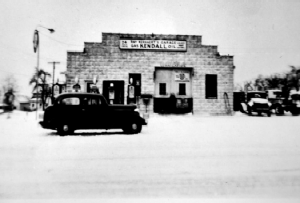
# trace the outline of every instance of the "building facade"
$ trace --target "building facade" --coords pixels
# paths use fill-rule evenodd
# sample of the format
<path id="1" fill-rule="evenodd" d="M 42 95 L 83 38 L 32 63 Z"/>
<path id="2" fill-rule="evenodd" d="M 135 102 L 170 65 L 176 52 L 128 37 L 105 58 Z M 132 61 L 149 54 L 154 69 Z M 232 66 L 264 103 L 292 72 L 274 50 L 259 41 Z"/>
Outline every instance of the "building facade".
<path id="1" fill-rule="evenodd" d="M 186 113 L 191 112 L 196 114 L 227 115 L 233 111 L 234 69 L 233 56 L 223 56 L 218 53 L 217 46 L 203 45 L 201 36 L 189 35 L 171 35 L 137 34 L 102 33 L 102 43 L 96 43 L 84 42 L 84 51 L 80 52 L 67 51 L 67 69 L 66 73 L 67 91 L 98 92 L 104 95 L 110 104 L 129 104 L 134 103 L 143 111 L 162 113 Z"/>

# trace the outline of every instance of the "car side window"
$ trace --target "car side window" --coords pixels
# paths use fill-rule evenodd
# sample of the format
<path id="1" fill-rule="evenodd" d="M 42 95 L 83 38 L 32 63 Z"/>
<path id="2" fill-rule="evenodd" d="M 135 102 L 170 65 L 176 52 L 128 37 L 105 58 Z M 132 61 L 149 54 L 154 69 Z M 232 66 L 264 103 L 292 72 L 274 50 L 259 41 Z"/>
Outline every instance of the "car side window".
<path id="1" fill-rule="evenodd" d="M 90 103 L 91 101 L 91 105 L 97 105 L 97 106 L 101 105 L 101 100 L 98 98 L 91 98 Z"/>
<path id="2" fill-rule="evenodd" d="M 84 97 L 83 100 L 83 105 L 93 106 L 97 106 L 101 105 L 101 101 L 100 98 L 93 97 L 89 98 L 91 97 Z"/>
<path id="3" fill-rule="evenodd" d="M 75 97 L 70 97 L 62 99 L 60 104 L 63 105 L 79 105 L 80 103 L 80 102 L 79 98 Z"/>

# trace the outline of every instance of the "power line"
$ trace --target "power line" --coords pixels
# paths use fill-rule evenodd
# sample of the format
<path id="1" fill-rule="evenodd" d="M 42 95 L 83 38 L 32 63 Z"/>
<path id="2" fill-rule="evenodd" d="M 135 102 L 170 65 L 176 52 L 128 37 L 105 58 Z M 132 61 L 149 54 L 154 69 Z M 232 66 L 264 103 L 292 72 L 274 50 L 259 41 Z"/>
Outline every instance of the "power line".
<path id="1" fill-rule="evenodd" d="M 1 50 L 0 51 L 4 52 L 2 53 L 7 53 L 7 50 L 3 50 L 6 48 L 5 47 L 7 48 L 12 49 L 19 52 L 19 53 L 30 56 L 31 57 L 36 58 L 36 56 L 30 53 L 25 52 L 18 48 L 17 48 L 10 46 L 7 45 L 1 42 L 0 42 L 2 46 L 1 46 L 0 47 L 1 48 L 3 49 Z M 41 57 L 39 58 L 46 61 L 53 60 L 53 58 Z M 10 53 L 9 56 L 12 56 Z M 3 45 L 4 46 L 5 46 L 4 48 Z M 63 63 L 65 63 L 64 61 Z"/>
<path id="2" fill-rule="evenodd" d="M 70 46 L 78 46 L 83 47 L 84 45 L 85 44 L 80 45 L 76 44 L 71 44 L 60 41 L 53 38 L 47 35 L 43 34 L 41 34 L 47 37 L 52 40 L 65 45 Z"/>
<path id="3" fill-rule="evenodd" d="M 16 75 L 28 76 L 32 76 L 30 75 L 20 73 L 12 72 L 11 72 L 3 70 L 0 70 L 2 72 L 4 72 Z"/>

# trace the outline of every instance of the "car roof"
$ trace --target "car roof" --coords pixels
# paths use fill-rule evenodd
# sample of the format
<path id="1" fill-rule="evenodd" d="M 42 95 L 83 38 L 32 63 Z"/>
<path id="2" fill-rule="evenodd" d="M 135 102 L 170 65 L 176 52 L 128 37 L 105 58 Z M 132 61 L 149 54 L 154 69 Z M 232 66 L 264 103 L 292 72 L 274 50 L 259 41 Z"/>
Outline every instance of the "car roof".
<path id="1" fill-rule="evenodd" d="M 247 93 L 257 94 L 258 93 L 264 93 L 265 94 L 267 92 L 263 91 L 248 91 Z"/>
<path id="2" fill-rule="evenodd" d="M 59 94 L 56 98 L 68 96 L 101 96 L 100 94 L 90 93 L 73 92 L 69 92 L 71 93 L 65 93 Z"/>

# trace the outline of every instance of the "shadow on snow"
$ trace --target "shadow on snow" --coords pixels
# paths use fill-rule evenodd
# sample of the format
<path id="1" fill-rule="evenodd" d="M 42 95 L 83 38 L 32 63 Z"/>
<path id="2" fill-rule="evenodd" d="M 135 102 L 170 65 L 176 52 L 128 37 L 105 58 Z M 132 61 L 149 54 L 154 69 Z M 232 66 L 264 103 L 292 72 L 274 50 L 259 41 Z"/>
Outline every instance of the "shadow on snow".
<path id="1" fill-rule="evenodd" d="M 138 135 L 136 134 L 131 134 L 125 133 L 121 131 L 101 131 L 99 132 L 95 131 L 91 131 L 85 132 L 87 131 L 77 132 L 75 131 L 74 133 L 62 136 L 63 137 L 66 136 L 105 136 L 122 135 Z M 51 132 L 46 134 L 48 135 L 46 136 L 60 136 L 62 135 L 60 135 L 56 132 Z"/>

